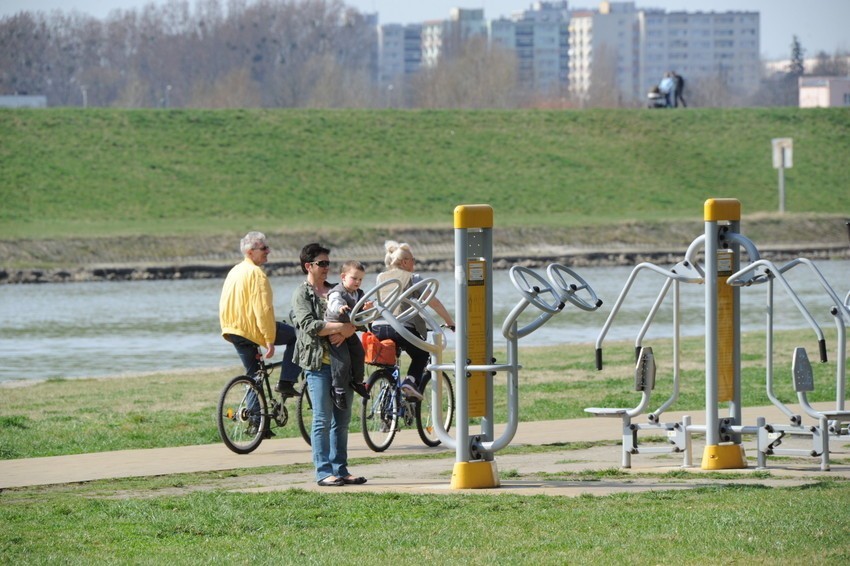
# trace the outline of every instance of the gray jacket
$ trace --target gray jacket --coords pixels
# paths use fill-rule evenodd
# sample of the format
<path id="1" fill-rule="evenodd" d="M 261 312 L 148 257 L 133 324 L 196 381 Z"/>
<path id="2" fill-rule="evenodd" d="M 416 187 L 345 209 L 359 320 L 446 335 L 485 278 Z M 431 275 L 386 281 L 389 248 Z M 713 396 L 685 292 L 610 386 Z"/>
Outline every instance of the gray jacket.
<path id="1" fill-rule="evenodd" d="M 325 321 L 335 322 L 350 322 L 349 312 L 364 295 L 362 288 L 350 293 L 341 282 L 330 290 L 327 296 L 328 301 L 327 308 L 324 317 Z M 345 313 L 338 312 L 342 306 L 348 306 L 350 310 Z"/>

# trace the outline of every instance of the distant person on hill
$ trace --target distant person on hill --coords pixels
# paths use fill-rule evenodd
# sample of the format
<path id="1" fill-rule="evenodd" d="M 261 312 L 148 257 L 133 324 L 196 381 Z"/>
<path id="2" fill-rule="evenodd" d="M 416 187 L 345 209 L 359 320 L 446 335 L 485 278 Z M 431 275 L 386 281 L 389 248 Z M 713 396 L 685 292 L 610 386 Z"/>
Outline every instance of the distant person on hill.
<path id="1" fill-rule="evenodd" d="M 221 331 L 223 338 L 233 344 L 244 366 L 248 376 L 253 376 L 258 372 L 257 347 L 266 348 L 265 358 L 269 359 L 274 356 L 276 345 L 286 345 L 280 379 L 275 389 L 287 397 L 297 396 L 294 386 L 302 369 L 293 360 L 296 342 L 295 329 L 289 325 L 275 320 L 272 291 L 268 278 L 261 266 L 267 262 L 270 250 L 264 233 L 253 231 L 241 238 L 240 247 L 245 259 L 230 270 L 223 285 L 219 307 Z"/>
<path id="2" fill-rule="evenodd" d="M 406 377 L 402 385 L 402 390 L 406 397 L 421 400 L 423 396 L 420 390 L 422 378 L 429 360 L 428 352 L 411 343 L 397 332 L 388 322 L 379 318 L 372 323 L 372 331 L 380 340 L 391 339 L 408 354 L 411 360 Z M 421 276 L 415 272 L 415 259 L 410 245 L 390 240 L 385 242 L 385 264 L 387 269 L 378 275 L 377 284 L 393 279 L 399 280 L 403 291 L 422 280 Z M 425 340 L 427 332 L 426 323 L 420 316 L 416 316 L 405 322 L 405 329 Z M 439 299 L 433 297 L 428 305 L 443 318 L 447 327 L 454 330 L 455 324 L 452 316 Z"/>
<path id="3" fill-rule="evenodd" d="M 673 71 L 672 76 L 674 83 L 674 87 L 673 106 L 677 108 L 680 100 L 682 107 L 688 107 L 683 96 L 683 92 L 685 87 L 685 82 L 682 76 Z"/>
<path id="4" fill-rule="evenodd" d="M 329 341 L 334 405 L 341 410 L 347 409 L 347 400 L 346 391 L 348 386 L 364 398 L 368 398 L 369 394 L 364 385 L 365 366 L 365 353 L 358 335 L 354 333 L 338 344 Z M 363 297 L 364 293 L 360 288 L 365 274 L 365 267 L 358 261 L 351 260 L 343 263 L 341 271 L 341 282 L 329 290 L 327 297 L 328 303 L 323 320 L 330 322 L 351 322 L 349 314 L 358 301 Z"/>
<path id="5" fill-rule="evenodd" d="M 673 73 L 667 72 L 659 84 L 659 88 L 660 92 L 664 95 L 665 101 L 665 107 L 672 107 L 671 95 L 675 95 L 674 91 L 675 87 L 675 82 L 671 74 Z"/>

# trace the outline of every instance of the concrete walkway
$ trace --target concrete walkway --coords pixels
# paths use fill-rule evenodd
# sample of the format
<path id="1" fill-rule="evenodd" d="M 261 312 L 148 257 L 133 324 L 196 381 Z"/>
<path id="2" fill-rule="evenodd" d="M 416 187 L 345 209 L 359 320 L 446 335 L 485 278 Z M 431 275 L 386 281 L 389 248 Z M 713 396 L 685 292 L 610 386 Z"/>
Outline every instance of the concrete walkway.
<path id="1" fill-rule="evenodd" d="M 241 485 L 238 489 L 256 491 L 297 488 L 319 489 L 314 480 L 309 446 L 300 438 L 266 440 L 250 455 L 235 455 L 222 444 L 123 451 L 0 461 L 0 489 L 90 481 L 100 479 L 138 477 L 300 464 L 305 466 L 305 472 L 266 474 L 262 483 L 251 486 Z M 554 445 L 579 442 L 614 441 L 618 443 L 577 450 L 566 446 L 561 450 L 519 454 L 495 454 L 502 486 L 493 489 L 467 490 L 482 493 L 506 492 L 522 494 L 548 494 L 571 495 L 652 489 L 683 489 L 706 484 L 701 480 L 674 481 L 637 477 L 616 481 L 528 481 L 516 478 L 619 468 L 621 459 L 619 419 L 587 418 L 521 423 L 511 445 Z M 347 486 L 341 490 L 424 492 L 448 492 L 455 454 L 444 448 L 426 448 L 414 430 L 402 430 L 388 450 L 380 455 L 369 450 L 359 433 L 353 433 L 348 443 L 351 472 L 370 478 L 365 486 Z M 850 439 L 834 440 L 830 443 L 832 462 L 831 471 L 821 473 L 818 458 L 768 458 L 769 479 L 751 477 L 755 467 L 756 448 L 752 437 L 745 437 L 745 451 L 751 461 L 749 469 L 727 471 L 743 475 L 740 481 L 752 481 L 759 484 L 790 485 L 815 481 L 824 477 L 850 477 Z M 682 454 L 639 454 L 632 457 L 632 473 L 651 472 L 657 474 L 682 469 Z M 773 406 L 745 409 L 743 416 L 744 424 L 755 424 L 757 416 L 765 416 L 768 423 L 786 423 L 787 419 Z M 698 476 L 704 443 L 698 437 L 693 444 L 693 467 L 688 469 Z M 664 422 L 680 420 L 683 414 L 691 414 L 694 424 L 704 423 L 705 414 L 673 412 L 664 414 Z M 443 453 L 446 458 L 408 459 L 397 456 Z M 783 447 L 810 447 L 810 439 L 786 441 Z M 824 409 L 830 404 L 818 404 Z"/>

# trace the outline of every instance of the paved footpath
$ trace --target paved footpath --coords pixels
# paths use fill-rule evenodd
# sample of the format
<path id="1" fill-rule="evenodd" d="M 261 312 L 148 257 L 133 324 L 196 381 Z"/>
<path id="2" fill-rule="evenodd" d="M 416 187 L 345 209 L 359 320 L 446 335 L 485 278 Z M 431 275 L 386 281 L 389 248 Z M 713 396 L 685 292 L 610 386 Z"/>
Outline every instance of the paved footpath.
<path id="1" fill-rule="evenodd" d="M 240 489 L 256 491 L 293 488 L 318 489 L 312 475 L 310 447 L 299 438 L 265 440 L 255 452 L 248 455 L 235 455 L 222 444 L 153 449 L 129 450 L 86 454 L 0 461 L 0 489 L 91 481 L 100 479 L 138 477 L 300 464 L 308 465 L 308 471 L 273 475 L 272 483 Z M 620 445 L 601 445 L 588 449 L 519 454 L 495 454 L 501 485 L 497 488 L 471 491 L 483 493 L 506 492 L 522 494 L 546 493 L 563 495 L 600 494 L 626 490 L 691 488 L 700 483 L 692 480 L 680 483 L 639 478 L 609 482 L 554 481 L 527 481 L 515 478 L 542 473 L 562 473 L 619 468 L 621 457 Z M 424 447 L 414 429 L 402 431 L 384 454 L 377 454 L 367 448 L 359 432 L 349 436 L 349 455 L 352 471 L 370 478 L 367 485 L 342 488 L 376 491 L 448 492 L 454 459 L 445 448 Z M 577 442 L 620 441 L 620 419 L 586 418 L 521 423 L 511 445 L 547 445 Z M 728 470 L 742 475 L 741 481 L 752 481 L 761 484 L 790 485 L 811 482 L 824 477 L 850 477 L 850 439 L 830 442 L 832 460 L 831 471 L 821 473 L 818 458 L 783 458 L 767 459 L 771 478 L 746 479 L 756 469 L 753 463 L 745 470 Z M 661 473 L 682 468 L 682 454 L 639 454 L 632 457 L 632 471 Z M 757 416 L 765 416 L 768 423 L 786 423 L 787 419 L 774 407 L 758 407 L 743 410 L 743 424 L 755 424 Z M 691 414 L 694 424 L 704 423 L 704 413 L 665 412 L 663 421 L 679 421 L 684 414 Z M 694 474 L 698 474 L 704 443 L 698 438 L 693 445 Z M 392 457 L 415 454 L 432 454 L 436 451 L 446 452 L 446 457 L 412 460 Z M 752 436 L 744 436 L 745 452 L 750 459 L 756 458 L 756 451 Z M 794 447 L 809 448 L 811 440 L 794 440 Z M 815 405 L 825 410 L 829 403 Z"/>

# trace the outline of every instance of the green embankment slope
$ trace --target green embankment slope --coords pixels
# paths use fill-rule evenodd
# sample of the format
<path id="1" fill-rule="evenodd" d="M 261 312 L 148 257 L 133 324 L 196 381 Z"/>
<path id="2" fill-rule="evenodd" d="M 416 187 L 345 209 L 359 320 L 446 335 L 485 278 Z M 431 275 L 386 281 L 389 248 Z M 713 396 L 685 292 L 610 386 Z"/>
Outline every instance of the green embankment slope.
<path id="1" fill-rule="evenodd" d="M 456 204 L 483 202 L 493 205 L 499 227 L 615 228 L 631 221 L 662 223 L 701 218 L 703 201 L 714 196 L 740 198 L 745 216 L 778 210 L 777 172 L 771 166 L 771 137 L 794 138 L 794 167 L 786 172 L 788 214 L 850 216 L 850 109 L 735 109 L 544 111 L 120 110 L 108 109 L 0 110 L 0 240 L 6 242 L 119 235 L 161 238 L 177 234 L 218 237 L 254 228 L 273 232 L 348 229 L 352 239 L 389 226 L 448 227 Z"/>

